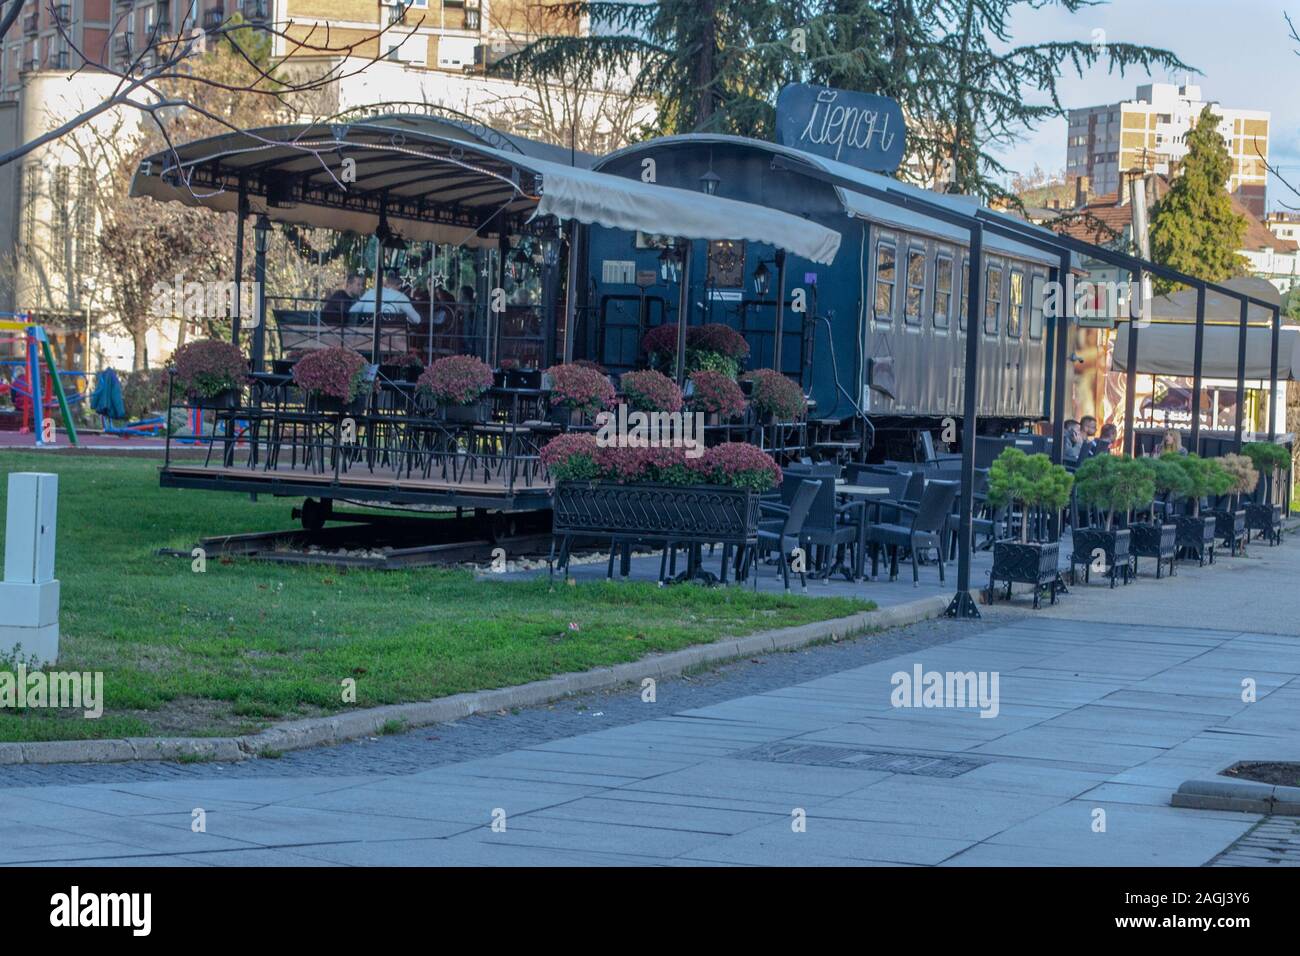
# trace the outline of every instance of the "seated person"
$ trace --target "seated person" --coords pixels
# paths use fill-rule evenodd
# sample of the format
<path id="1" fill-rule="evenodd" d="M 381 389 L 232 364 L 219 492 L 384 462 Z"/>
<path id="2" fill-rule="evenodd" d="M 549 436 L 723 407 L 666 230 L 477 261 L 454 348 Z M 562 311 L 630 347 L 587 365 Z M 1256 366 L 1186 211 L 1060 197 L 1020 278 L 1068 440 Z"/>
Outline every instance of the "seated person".
<path id="1" fill-rule="evenodd" d="M 1118 431 L 1116 425 L 1108 423 L 1102 427 L 1099 436 L 1086 445 L 1082 457 L 1084 459 L 1098 455 L 1108 455 L 1112 453 L 1112 447 L 1118 438 Z"/>
<path id="2" fill-rule="evenodd" d="M 1167 429 L 1163 435 L 1161 444 L 1156 451 L 1156 455 L 1162 455 L 1166 453 L 1171 452 L 1183 455 L 1189 454 L 1187 450 L 1183 445 L 1181 434 L 1177 429 Z"/>
<path id="3" fill-rule="evenodd" d="M 343 326 L 347 324 L 347 317 L 352 305 L 356 302 L 364 287 L 364 278 L 359 273 L 349 273 L 342 288 L 334 290 L 322 306 L 320 316 L 323 323 L 335 326 Z"/>
<path id="4" fill-rule="evenodd" d="M 383 282 L 384 286 L 381 304 L 381 310 L 384 317 L 403 315 L 407 322 L 414 325 L 420 324 L 422 320 L 419 314 L 413 307 L 410 298 L 400 289 L 400 277 L 394 268 L 385 271 Z M 364 291 L 348 311 L 352 315 L 373 315 L 375 310 L 375 291 L 372 289 Z"/>
<path id="5" fill-rule="evenodd" d="M 1084 444 L 1084 438 L 1080 422 L 1071 419 L 1064 422 L 1064 438 L 1062 450 L 1063 461 L 1077 462 L 1081 455 Z"/>

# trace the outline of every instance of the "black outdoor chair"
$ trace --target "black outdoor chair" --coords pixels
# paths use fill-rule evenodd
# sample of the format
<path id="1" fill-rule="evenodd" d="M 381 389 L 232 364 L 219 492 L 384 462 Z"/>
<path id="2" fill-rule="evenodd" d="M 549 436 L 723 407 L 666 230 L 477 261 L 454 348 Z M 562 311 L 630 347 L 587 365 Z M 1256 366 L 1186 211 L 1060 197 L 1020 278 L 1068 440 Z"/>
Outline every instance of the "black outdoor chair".
<path id="1" fill-rule="evenodd" d="M 788 505 L 779 521 L 761 521 L 758 532 L 756 552 L 759 560 L 773 551 L 779 553 L 785 592 L 791 590 L 789 573 L 791 552 L 796 548 L 802 548 L 806 556 L 808 549 L 808 543 L 804 534 L 804 525 L 810 510 L 823 484 L 821 480 L 798 479 Z M 801 564 L 799 572 L 802 591 L 807 591 L 806 562 Z M 758 570 L 755 566 L 754 573 L 756 590 Z"/>
<path id="2" fill-rule="evenodd" d="M 919 561 L 921 549 L 935 548 L 937 552 L 940 582 L 945 581 L 944 553 L 946 542 L 946 531 L 953 502 L 959 488 L 955 483 L 932 481 L 926 484 L 918 506 L 900 503 L 896 506 L 898 511 L 911 516 L 908 523 L 883 523 L 874 525 L 867 530 L 866 539 L 871 548 L 872 578 L 877 578 L 880 547 L 890 549 L 890 581 L 896 580 L 899 549 L 909 549 L 913 572 L 914 586 L 919 586 Z"/>
<path id="3" fill-rule="evenodd" d="M 822 486 L 814 501 L 804 526 L 805 537 L 818 551 L 815 576 L 827 582 L 838 567 L 850 581 L 857 576 L 861 563 L 861 556 L 855 553 L 852 567 L 846 567 L 843 554 L 847 548 L 856 552 L 865 513 L 865 502 L 861 500 L 838 502 L 836 493 L 835 478 L 839 467 L 833 464 L 816 465 L 812 477 L 822 481 Z"/>

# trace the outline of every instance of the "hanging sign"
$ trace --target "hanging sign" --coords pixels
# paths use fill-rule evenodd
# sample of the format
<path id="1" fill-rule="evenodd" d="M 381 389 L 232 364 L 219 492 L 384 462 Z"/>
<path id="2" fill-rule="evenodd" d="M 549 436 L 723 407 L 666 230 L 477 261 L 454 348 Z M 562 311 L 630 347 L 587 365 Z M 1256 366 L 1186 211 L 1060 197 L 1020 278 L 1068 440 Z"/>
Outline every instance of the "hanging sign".
<path id="1" fill-rule="evenodd" d="M 870 171 L 893 172 L 902 161 L 906 136 L 906 127 L 902 112 L 897 102 L 887 97 L 808 84 L 789 84 L 778 94 L 776 125 L 777 141 L 783 145 L 840 161 Z"/>

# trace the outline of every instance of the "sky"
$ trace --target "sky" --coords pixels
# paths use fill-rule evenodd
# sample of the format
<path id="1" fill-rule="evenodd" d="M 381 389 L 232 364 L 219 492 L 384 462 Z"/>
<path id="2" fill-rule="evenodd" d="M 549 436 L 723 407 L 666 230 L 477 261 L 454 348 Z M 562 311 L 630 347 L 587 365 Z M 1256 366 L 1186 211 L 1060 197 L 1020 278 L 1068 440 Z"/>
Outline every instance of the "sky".
<path id="1" fill-rule="evenodd" d="M 1191 83 L 1201 86 L 1203 98 L 1229 107 L 1270 111 L 1270 161 L 1300 190 L 1300 57 L 1282 14 L 1289 12 L 1300 28 L 1300 0 L 1117 0 L 1070 15 L 1057 7 L 1033 10 L 1026 3 L 1013 20 L 1013 41 L 1018 44 L 1069 39 L 1091 42 L 1096 29 L 1104 30 L 1106 42 L 1140 44 L 1168 49 L 1201 73 L 1191 75 Z M 1070 72 L 1058 84 L 1062 103 L 1067 109 L 1106 104 L 1134 98 L 1136 86 L 1150 82 L 1186 82 L 1185 75 L 1147 75 L 1142 71 L 1109 74 L 1101 64 L 1080 78 Z M 1066 147 L 1066 119 L 1047 121 L 1016 143 L 995 152 L 1010 169 L 1027 173 L 1037 164 L 1050 173 L 1064 170 Z M 1270 209 L 1286 204 L 1300 209 L 1300 198 L 1271 176 L 1267 190 Z"/>

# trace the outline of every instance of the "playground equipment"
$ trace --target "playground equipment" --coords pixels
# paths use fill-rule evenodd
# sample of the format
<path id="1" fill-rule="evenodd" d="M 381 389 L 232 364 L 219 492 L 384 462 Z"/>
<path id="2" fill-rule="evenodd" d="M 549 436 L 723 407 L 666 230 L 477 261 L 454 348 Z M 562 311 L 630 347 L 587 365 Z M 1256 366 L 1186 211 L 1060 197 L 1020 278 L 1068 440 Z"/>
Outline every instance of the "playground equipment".
<path id="1" fill-rule="evenodd" d="M 96 386 L 89 399 L 92 410 L 100 415 L 103 433 L 122 436 L 137 435 L 156 435 L 165 431 L 167 419 L 159 415 L 128 422 L 120 381 L 114 369 L 108 368 L 97 374 Z"/>
<path id="2" fill-rule="evenodd" d="M 25 313 L 0 313 L 0 332 L 18 332 L 22 335 L 0 335 L 0 341 L 22 341 L 25 345 L 26 359 L 10 360 L 2 364 L 19 366 L 23 373 L 7 384 L 6 390 L 15 396 L 15 405 L 23 409 L 23 430 L 32 429 L 37 447 L 54 443 L 53 420 L 46 417 L 46 410 L 58 406 L 70 444 L 78 445 L 78 437 L 71 415 L 68 396 L 65 392 L 50 343 L 42 326 L 32 323 Z M 75 400 L 82 400 L 85 390 L 75 392 Z M 83 373 L 72 372 L 67 374 L 84 379 Z"/>

